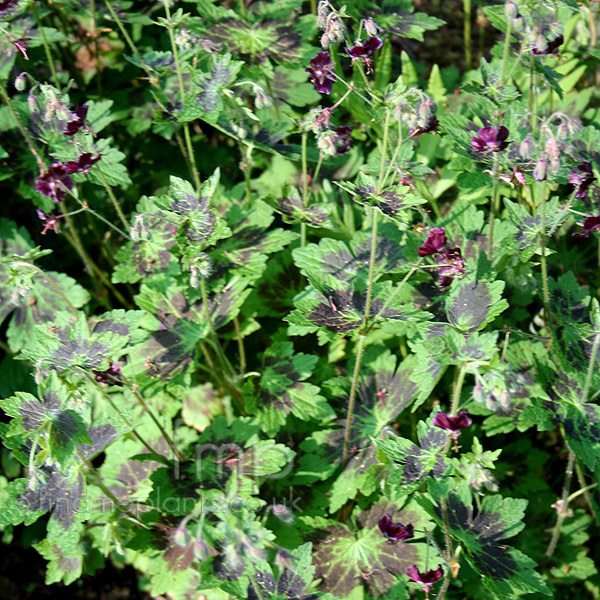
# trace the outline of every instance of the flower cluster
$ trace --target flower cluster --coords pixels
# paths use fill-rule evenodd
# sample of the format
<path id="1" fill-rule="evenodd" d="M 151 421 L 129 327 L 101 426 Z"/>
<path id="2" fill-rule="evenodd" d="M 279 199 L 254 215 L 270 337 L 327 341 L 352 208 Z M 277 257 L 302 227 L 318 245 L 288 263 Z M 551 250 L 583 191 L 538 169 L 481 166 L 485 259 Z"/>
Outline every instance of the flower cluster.
<path id="1" fill-rule="evenodd" d="M 447 242 L 444 228 L 432 228 L 428 233 L 426 240 L 418 249 L 418 255 L 421 257 L 433 255 L 438 265 L 438 285 L 442 290 L 448 287 L 452 282 L 455 276 L 465 273 L 465 265 L 460 248 L 457 247 L 451 248 L 446 247 Z"/>
<path id="2" fill-rule="evenodd" d="M 410 88 L 394 101 L 396 102 L 394 109 L 394 115 L 397 120 L 408 126 L 408 134 L 410 138 L 415 138 L 423 134 L 437 130 L 439 123 L 435 114 L 437 107 L 432 98 L 417 88 Z"/>
<path id="3" fill-rule="evenodd" d="M 65 164 L 59 163 L 53 163 L 44 174 L 39 177 L 35 189 L 42 194 L 51 198 L 57 202 L 61 202 L 65 200 L 65 195 L 73 189 L 74 183 L 70 175 L 74 173 L 88 173 L 93 165 L 100 160 L 101 156 L 99 155 L 94 156 L 89 153 L 84 153 L 74 161 L 69 161 Z"/>

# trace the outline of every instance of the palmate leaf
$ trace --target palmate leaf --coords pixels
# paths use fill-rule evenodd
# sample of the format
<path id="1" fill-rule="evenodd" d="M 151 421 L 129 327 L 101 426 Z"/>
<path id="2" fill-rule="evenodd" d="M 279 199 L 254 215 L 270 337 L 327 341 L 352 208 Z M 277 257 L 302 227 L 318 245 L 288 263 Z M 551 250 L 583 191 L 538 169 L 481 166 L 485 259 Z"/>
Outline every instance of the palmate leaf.
<path id="1" fill-rule="evenodd" d="M 7 432 L 7 436 L 20 436 L 22 440 L 29 439 L 42 451 L 47 453 L 62 465 L 66 464 L 74 455 L 76 447 L 81 444 L 92 444 L 85 424 L 80 414 L 67 407 L 69 400 L 69 395 L 66 389 L 59 381 L 56 375 L 53 371 L 50 376 L 41 387 L 41 401 L 31 394 L 19 392 L 14 396 L 0 402 L 0 406 L 9 416 L 13 417 Z"/>
<path id="2" fill-rule="evenodd" d="M 12 313 L 12 318 L 9 324 L 7 334 L 10 347 L 15 353 L 34 340 L 35 325 L 52 320 L 56 313 L 67 308 L 64 300 L 56 290 L 45 278 L 29 269 L 22 267 L 11 268 L 10 263 L 0 264 L 0 324 Z M 0 219 L 0 258 L 15 255 L 15 260 L 24 260 L 19 258 L 35 247 L 25 228 L 18 228 L 15 223 L 7 219 Z M 65 274 L 50 272 L 45 273 L 77 309 L 87 303 L 90 297 L 87 291 Z"/>
<path id="3" fill-rule="evenodd" d="M 319 593 L 303 593 L 313 580 L 315 568 L 311 563 L 311 555 L 312 545 L 309 541 L 287 554 L 285 567 L 279 572 L 277 579 L 273 574 L 271 567 L 265 562 L 265 570 L 258 570 L 248 588 L 248 600 L 316 600 L 324 596 Z"/>
<path id="4" fill-rule="evenodd" d="M 448 469 L 449 465 L 441 451 L 448 443 L 448 432 L 432 425 L 433 415 L 426 421 L 420 421 L 417 426 L 419 441 L 419 446 L 402 437 L 375 441 L 377 447 L 383 451 L 386 457 L 398 467 L 398 471 L 394 474 L 393 481 L 397 486 L 398 492 L 404 494 L 409 493 L 429 476 L 442 477 Z"/>
<path id="5" fill-rule="evenodd" d="M 355 587 L 362 585 L 371 596 L 377 597 L 391 589 L 396 582 L 396 578 L 405 574 L 408 567 L 419 562 L 424 547 L 419 544 L 403 542 L 396 544 L 389 544 L 377 526 L 379 519 L 386 514 L 390 514 L 395 522 L 412 523 L 415 529 L 421 529 L 428 524 L 422 512 L 414 507 L 408 506 L 402 509 L 396 504 L 383 500 L 370 509 L 360 513 L 357 517 L 359 528 L 356 532 L 350 530 L 347 526 L 340 523 L 318 530 L 315 536 L 315 550 L 313 554 L 313 562 L 316 566 L 316 577 L 323 579 L 323 588 L 339 598 L 347 598 Z"/>
<path id="6" fill-rule="evenodd" d="M 249 211 L 235 203 L 227 209 L 226 219 L 232 230 L 232 234 L 229 239 L 221 241 L 211 253 L 211 258 L 214 262 L 216 272 L 221 267 L 225 267 L 246 278 L 257 279 L 262 275 L 266 268 L 269 255 L 281 250 L 298 237 L 296 233 L 279 228 L 267 230 L 274 220 L 273 209 L 263 202 L 258 200 Z"/>
<path id="7" fill-rule="evenodd" d="M 480 330 L 502 312 L 508 308 L 508 302 L 501 297 L 505 285 L 503 281 L 496 281 L 490 282 L 483 280 L 474 280 L 470 278 L 463 279 L 454 281 L 450 291 L 446 298 L 446 312 L 449 322 L 461 331 L 467 332 Z"/>
<path id="8" fill-rule="evenodd" d="M 182 372 L 194 359 L 198 342 L 206 337 L 210 330 L 203 301 L 187 302 L 181 287 L 172 280 L 166 279 L 141 286 L 140 294 L 135 298 L 138 305 L 155 318 L 147 326 L 151 331 L 148 339 L 130 350 L 131 361 L 125 368 L 139 385 L 146 385 L 159 376 L 172 378 Z M 213 327 L 217 330 L 231 321 L 239 312 L 241 306 L 251 291 L 247 279 L 234 276 L 221 290 L 210 295 L 208 299 L 208 309 Z"/>
<path id="9" fill-rule="evenodd" d="M 36 325 L 37 344 L 33 347 L 24 349 L 22 354 L 45 368 L 61 371 L 78 367 L 87 370 L 93 369 L 102 371 L 108 369 L 110 362 L 117 362 L 125 351 L 126 347 L 131 339 L 129 328 L 125 334 L 124 328 L 118 327 L 104 326 L 96 320 L 89 323 L 82 312 L 74 319 L 71 313 L 62 312 L 57 314 L 51 326 L 47 325 Z"/>
<path id="10" fill-rule="evenodd" d="M 150 275 L 162 272 L 174 275 L 178 270 L 177 261 L 185 271 L 189 271 L 191 262 L 202 251 L 219 240 L 228 237 L 231 233 L 226 224 L 210 206 L 213 197 L 219 181 L 219 169 L 202 184 L 199 196 L 190 183 L 177 177 L 171 177 L 167 195 L 142 199 L 138 205 L 131 234 L 134 239 L 123 246 L 115 256 L 119 262 L 113 274 L 113 281 L 134 283 Z"/>
<path id="11" fill-rule="evenodd" d="M 272 437 L 286 422 L 289 413 L 303 420 L 317 419 L 323 421 L 333 417 L 334 413 L 316 386 L 305 382 L 311 375 L 319 357 L 302 353 L 294 353 L 292 342 L 278 342 L 271 346 L 263 355 L 263 367 L 257 395 L 247 406 L 258 415 L 258 421 L 265 432 Z"/>
<path id="12" fill-rule="evenodd" d="M 450 533 L 463 547 L 469 564 L 482 575 L 484 585 L 500 598 L 513 597 L 515 593 L 538 593 L 550 595 L 549 589 L 538 573 L 534 570 L 535 564 L 531 559 L 516 549 L 503 545 L 502 541 L 519 533 L 525 525 L 523 521 L 527 500 L 507 498 L 497 495 L 484 497 L 481 507 L 476 517 L 473 512 L 471 493 L 466 483 L 459 484 L 458 488 L 451 490 L 441 483 L 430 482 L 429 491 L 436 504 L 426 496 L 420 496 L 418 501 L 436 521 L 442 527 L 444 521 L 439 502 L 442 497 L 446 498 L 448 524 Z"/>

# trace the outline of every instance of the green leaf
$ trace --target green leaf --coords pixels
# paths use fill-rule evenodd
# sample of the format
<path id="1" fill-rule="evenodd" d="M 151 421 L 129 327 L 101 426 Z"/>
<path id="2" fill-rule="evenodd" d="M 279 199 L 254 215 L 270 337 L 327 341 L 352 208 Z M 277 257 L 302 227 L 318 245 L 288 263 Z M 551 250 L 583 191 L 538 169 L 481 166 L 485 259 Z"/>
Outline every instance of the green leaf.
<path id="1" fill-rule="evenodd" d="M 428 83 L 427 92 L 437 104 L 443 104 L 447 99 L 447 91 L 442 79 L 439 67 L 436 63 L 432 68 Z"/>

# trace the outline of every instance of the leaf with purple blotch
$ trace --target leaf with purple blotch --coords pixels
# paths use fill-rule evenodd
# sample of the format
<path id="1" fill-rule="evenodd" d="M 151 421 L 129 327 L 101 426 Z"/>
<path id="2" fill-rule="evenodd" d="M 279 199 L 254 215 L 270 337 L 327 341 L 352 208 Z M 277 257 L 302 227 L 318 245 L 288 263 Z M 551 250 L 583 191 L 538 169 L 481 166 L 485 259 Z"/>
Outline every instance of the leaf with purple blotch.
<path id="1" fill-rule="evenodd" d="M 274 101 L 278 104 L 284 102 L 293 106 L 301 107 L 318 103 L 320 99 L 320 94 L 315 90 L 315 86 L 307 80 L 310 78 L 304 70 L 292 69 L 283 66 L 279 66 L 274 69 L 271 87 Z"/>
<path id="2" fill-rule="evenodd" d="M 36 326 L 38 344 L 33 347 L 24 349 L 22 353 L 31 360 L 36 361 L 40 368 L 51 369 L 57 371 L 79 368 L 86 370 L 106 370 L 111 362 L 117 362 L 124 353 L 130 340 L 129 336 L 109 331 L 93 331 L 83 312 L 74 318 L 72 314 L 63 312 L 56 315 L 52 325 L 45 324 Z"/>
<path id="3" fill-rule="evenodd" d="M 279 555 L 282 559 L 284 566 L 279 572 L 276 579 L 269 564 L 265 563 L 263 571 L 258 565 L 255 576 L 248 587 L 248 600 L 318 600 L 323 594 L 305 593 L 306 588 L 312 583 L 315 569 L 311 562 L 312 543 L 308 542 L 289 552 L 280 548 Z"/>
<path id="4" fill-rule="evenodd" d="M 445 302 L 446 312 L 449 322 L 461 331 L 469 332 L 481 329 L 491 322 L 509 306 L 507 301 L 501 297 L 506 283 L 500 280 L 491 282 L 483 280 L 476 281 L 470 278 L 465 278 L 461 280 L 455 280 Z"/>
<path id="5" fill-rule="evenodd" d="M 414 490 L 429 476 L 442 477 L 448 469 L 448 464 L 441 452 L 448 443 L 448 434 L 443 430 L 432 426 L 432 416 L 426 421 L 420 421 L 417 426 L 419 441 L 419 446 L 409 440 L 400 437 L 374 441 L 377 446 L 383 451 L 385 455 L 397 468 L 393 481 L 398 484 L 398 491 L 404 494 Z"/>
<path id="6" fill-rule="evenodd" d="M 17 267 L 11 269 L 10 264 L 0 264 L 0 325 L 12 312 L 12 318 L 7 329 L 7 336 L 10 347 L 15 352 L 20 350 L 27 344 L 31 344 L 34 339 L 35 324 L 51 321 L 56 313 L 67 308 L 63 297 L 55 290 L 56 285 L 76 308 L 83 306 L 90 298 L 89 293 L 70 277 L 62 273 L 46 272 L 46 276 L 52 280 L 54 286 L 44 278 L 31 270 Z M 23 256 L 35 247 L 25 228 L 18 228 L 15 223 L 4 218 L 0 222 L 0 256 L 5 257 L 14 255 L 16 260 L 24 260 Z"/>
<path id="7" fill-rule="evenodd" d="M 315 550 L 313 554 L 313 562 L 316 566 L 316 577 L 323 580 L 322 586 L 337 597 L 346 599 L 356 586 L 364 585 L 366 591 L 372 596 L 377 597 L 389 591 L 410 565 L 418 563 L 424 553 L 424 545 L 404 542 L 396 544 L 389 544 L 378 528 L 377 523 L 383 514 L 393 514 L 395 519 L 408 523 L 412 523 L 416 529 L 428 524 L 422 512 L 408 507 L 401 510 L 398 505 L 383 500 L 366 511 L 361 512 L 357 517 L 359 531 L 353 531 L 347 526 L 340 523 L 316 530 L 314 537 Z"/>
<path id="8" fill-rule="evenodd" d="M 78 445 L 92 443 L 85 424 L 80 414 L 69 408 L 69 393 L 53 371 L 50 376 L 40 388 L 41 400 L 30 394 L 18 391 L 13 397 L 0 401 L 0 407 L 12 418 L 6 436 L 20 436 L 24 439 L 32 439 L 41 453 L 48 454 L 63 466 L 74 457 Z"/>
<path id="9" fill-rule="evenodd" d="M 277 342 L 264 352 L 262 373 L 254 398 L 246 403 L 252 414 L 256 413 L 261 427 L 269 436 L 273 436 L 286 422 L 289 413 L 302 420 L 316 419 L 322 422 L 333 417 L 334 413 L 317 386 L 306 382 L 306 379 L 310 378 L 318 360 L 317 356 L 300 353 L 295 353 L 292 342 Z"/>
<path id="10" fill-rule="evenodd" d="M 451 355 L 449 364 L 455 364 L 460 365 L 467 362 L 490 361 L 494 355 L 498 353 L 497 343 L 499 332 L 473 332 L 465 334 L 451 327 L 449 325 L 446 329 L 446 338 Z"/>
<path id="11" fill-rule="evenodd" d="M 423 494 L 417 501 L 434 519 L 440 527 L 448 526 L 450 533 L 464 548 L 466 558 L 470 566 L 482 576 L 482 582 L 495 596 L 508 598 L 520 593 L 536 593 L 551 595 L 546 584 L 535 570 L 536 563 L 521 552 L 502 543 L 504 539 L 512 537 L 521 531 L 525 525 L 523 521 L 527 500 L 508 498 L 504 498 L 500 495 L 486 496 L 481 503 L 481 507 L 476 516 L 473 510 L 471 493 L 466 481 L 451 489 L 442 482 L 430 481 L 429 490 L 433 501 Z M 445 498 L 447 513 L 443 515 L 441 507 L 441 498 Z"/>
<path id="12" fill-rule="evenodd" d="M 226 240 L 222 240 L 210 254 L 215 264 L 215 271 L 225 266 L 232 273 L 245 277 L 249 277 L 253 280 L 261 276 L 266 268 L 270 255 L 283 249 L 298 237 L 296 233 L 279 228 L 268 230 L 274 220 L 273 209 L 264 202 L 259 201 L 254 203 L 250 211 L 237 205 L 230 206 L 226 215 L 226 219 L 232 230 L 232 235 Z"/>
<path id="13" fill-rule="evenodd" d="M 282 191 L 281 197 L 269 196 L 263 198 L 263 200 L 269 202 L 273 209 L 281 215 L 284 221 L 289 224 L 299 223 L 303 222 L 313 227 L 318 228 L 332 229 L 333 227 L 329 215 L 331 211 L 331 205 L 320 203 L 314 203 L 309 206 L 304 206 L 298 190 L 296 187 L 286 184 Z"/>

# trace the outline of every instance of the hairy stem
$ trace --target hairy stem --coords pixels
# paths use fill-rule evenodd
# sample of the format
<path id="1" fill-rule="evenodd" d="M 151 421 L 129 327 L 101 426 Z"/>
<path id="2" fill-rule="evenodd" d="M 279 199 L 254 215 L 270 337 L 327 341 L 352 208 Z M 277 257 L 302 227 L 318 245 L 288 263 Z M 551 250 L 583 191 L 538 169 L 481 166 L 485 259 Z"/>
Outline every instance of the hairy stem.
<path id="1" fill-rule="evenodd" d="M 301 141 L 301 157 L 302 179 L 303 188 L 302 195 L 302 202 L 303 208 L 306 208 L 308 204 L 308 183 L 307 160 L 307 133 L 303 131 Z M 301 247 L 306 247 L 307 229 L 306 222 L 303 220 L 301 223 Z"/>
<path id="2" fill-rule="evenodd" d="M 174 59 L 180 93 L 182 104 L 185 104 L 185 91 L 179 55 L 174 35 L 169 5 L 169 0 L 163 0 L 166 17 L 169 22 L 168 31 L 173 55 Z M 201 183 L 195 161 L 195 157 L 189 129 L 189 123 L 183 123 L 184 137 L 190 164 L 192 168 L 192 174 L 197 191 L 201 189 Z M 241 0 L 244 10 L 243 16 L 245 17 L 245 6 L 243 0 Z"/>
<path id="3" fill-rule="evenodd" d="M 349 449 L 351 433 L 351 427 L 356 395 L 358 383 L 358 377 L 360 370 L 365 342 L 366 337 L 364 334 L 360 334 L 356 350 L 356 358 L 354 367 L 350 393 L 348 402 L 347 415 L 344 438 L 343 458 L 342 462 L 344 467 L 347 465 L 349 458 Z"/>
<path id="4" fill-rule="evenodd" d="M 464 16 L 464 39 L 465 61 L 466 69 L 470 70 L 472 66 L 471 37 L 471 0 L 463 0 Z"/>
<path id="5" fill-rule="evenodd" d="M 546 322 L 549 323 L 551 317 L 549 293 L 548 280 L 548 271 L 546 257 L 546 186 L 542 184 L 543 188 L 542 190 L 541 213 L 540 235 L 541 255 L 540 263 L 541 269 L 543 296 L 543 300 Z"/>
<path id="6" fill-rule="evenodd" d="M 124 214 L 117 199 L 107 181 L 103 173 L 99 169 L 95 172 L 97 172 L 107 192 L 115 210 L 119 218 L 127 231 L 131 227 Z"/>
<path id="7" fill-rule="evenodd" d="M 493 186 L 490 204 L 489 226 L 488 255 L 488 259 L 492 262 L 493 241 L 494 223 L 495 213 L 497 202 L 497 197 L 499 189 L 499 180 L 498 176 L 499 164 L 499 159 L 497 153 L 494 156 L 492 176 L 493 178 Z"/>
<path id="8" fill-rule="evenodd" d="M 240 359 L 240 372 L 243 376 L 246 370 L 246 357 L 244 343 L 241 331 L 238 317 L 235 317 L 233 320 L 236 336 L 238 346 L 238 350 Z"/>
<path id="9" fill-rule="evenodd" d="M 39 16 L 38 8 L 36 3 L 32 4 L 35 17 L 46 56 L 56 88 L 61 92 L 61 87 L 59 82 L 57 73 L 54 61 L 45 33 L 43 25 Z"/>
<path id="10" fill-rule="evenodd" d="M 0 94 L 8 108 L 25 140 L 27 145 L 34 156 L 42 173 L 46 172 L 46 167 L 44 162 L 41 157 L 41 155 L 31 137 L 25 128 L 13 105 L 5 87 L 0 80 Z"/>
<path id="11" fill-rule="evenodd" d="M 502 85 L 505 76 L 506 66 L 508 59 L 509 52 L 510 48 L 510 44 L 512 32 L 512 19 L 508 18 L 507 30 L 505 35 L 504 50 L 503 49 L 502 64 L 499 85 Z"/>

